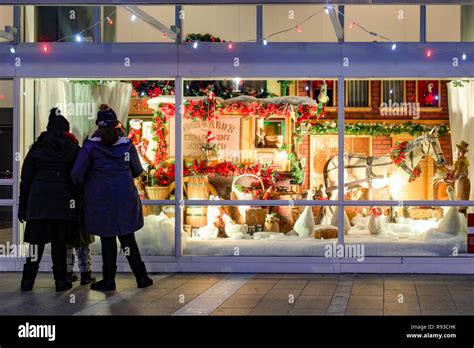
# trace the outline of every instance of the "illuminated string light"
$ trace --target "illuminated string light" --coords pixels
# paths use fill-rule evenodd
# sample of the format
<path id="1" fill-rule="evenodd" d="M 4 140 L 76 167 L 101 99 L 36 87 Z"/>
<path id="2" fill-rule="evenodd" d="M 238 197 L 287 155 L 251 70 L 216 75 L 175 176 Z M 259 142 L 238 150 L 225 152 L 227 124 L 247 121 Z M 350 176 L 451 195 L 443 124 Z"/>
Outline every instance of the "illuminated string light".
<path id="1" fill-rule="evenodd" d="M 75 40 L 77 42 L 81 42 L 82 41 L 82 37 L 80 35 L 76 35 Z"/>
<path id="2" fill-rule="evenodd" d="M 41 49 L 43 53 L 47 53 L 49 52 L 49 48 L 48 45 L 44 44 L 43 44 L 41 48 Z"/>
<path id="3" fill-rule="evenodd" d="M 465 54 L 466 53 L 462 54 L 462 60 L 466 60 L 467 59 L 467 55 Z"/>
<path id="4" fill-rule="evenodd" d="M 193 44 L 193 48 L 196 49 L 198 47 L 198 43 L 196 40 Z"/>
<path id="5" fill-rule="evenodd" d="M 355 25 L 356 23 L 355 22 L 351 22 L 349 26 L 349 29 L 352 29 Z"/>
<path id="6" fill-rule="evenodd" d="M 233 43 L 231 42 L 229 42 L 227 46 L 229 48 L 227 49 L 232 49 L 233 47 Z"/>
<path id="7" fill-rule="evenodd" d="M 426 52 L 426 56 L 429 58 L 431 58 L 433 54 L 432 50 L 430 49 L 429 48 Z"/>
<path id="8" fill-rule="evenodd" d="M 137 17 L 135 16 L 137 15 L 132 15 L 131 17 L 131 21 L 135 21 Z"/>
<path id="9" fill-rule="evenodd" d="M 265 47 L 268 43 L 266 39 L 263 40 L 263 44 Z"/>
<path id="10" fill-rule="evenodd" d="M 11 54 L 15 54 L 16 53 L 16 49 L 12 46 L 11 48 L 10 46 L 10 52 Z"/>
<path id="11" fill-rule="evenodd" d="M 325 7 L 324 10 L 327 15 L 329 15 L 329 11 L 328 7 Z"/>
<path id="12" fill-rule="evenodd" d="M 303 32 L 302 31 L 301 27 L 297 26 L 296 27 L 296 31 L 299 33 Z"/>
<path id="13" fill-rule="evenodd" d="M 166 37 L 166 32 L 163 32 L 162 34 L 162 38 L 165 39 Z"/>
<path id="14" fill-rule="evenodd" d="M 396 50 L 397 46 L 396 42 L 395 44 L 394 42 L 391 47 L 393 49 L 391 50 Z"/>
<path id="15" fill-rule="evenodd" d="M 113 25 L 113 21 L 110 17 L 106 17 L 106 19 L 108 23 L 108 24 Z"/>

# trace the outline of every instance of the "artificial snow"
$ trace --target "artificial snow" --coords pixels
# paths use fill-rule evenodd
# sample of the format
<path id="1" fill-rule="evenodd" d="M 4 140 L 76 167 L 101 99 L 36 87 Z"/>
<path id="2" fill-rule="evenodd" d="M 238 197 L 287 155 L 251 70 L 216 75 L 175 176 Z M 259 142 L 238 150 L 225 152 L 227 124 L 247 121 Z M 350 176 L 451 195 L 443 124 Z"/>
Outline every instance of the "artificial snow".
<path id="1" fill-rule="evenodd" d="M 451 229 L 447 232 L 444 228 L 442 221 L 431 220 L 414 220 L 401 217 L 397 223 L 388 223 L 383 215 L 379 218 L 384 225 L 384 229 L 380 234 L 374 235 L 370 234 L 368 227 L 370 217 L 364 217 L 357 215 L 352 221 L 353 225 L 345 236 L 345 244 L 365 244 L 365 257 L 376 256 L 392 256 L 396 257 L 411 256 L 450 256 L 455 252 L 466 253 L 466 218 L 459 213 L 459 228 L 453 236 Z M 214 230 L 209 235 L 202 237 L 190 237 L 183 232 L 182 245 L 184 255 L 209 256 L 234 256 L 237 247 L 240 256 L 324 256 L 327 245 L 337 242 L 337 239 L 316 239 L 311 235 L 301 238 L 294 230 L 287 233 L 273 232 L 256 232 L 252 236 L 246 233 L 237 232 L 230 238 L 217 238 Z M 174 255 L 174 220 L 162 213 L 158 215 L 150 215 L 145 218 L 145 224 L 143 228 L 136 232 L 136 238 L 142 255 Z M 93 247 L 93 254 L 100 254 L 100 241 L 97 237 Z M 327 225 L 316 225 L 314 230 L 332 228 Z"/>

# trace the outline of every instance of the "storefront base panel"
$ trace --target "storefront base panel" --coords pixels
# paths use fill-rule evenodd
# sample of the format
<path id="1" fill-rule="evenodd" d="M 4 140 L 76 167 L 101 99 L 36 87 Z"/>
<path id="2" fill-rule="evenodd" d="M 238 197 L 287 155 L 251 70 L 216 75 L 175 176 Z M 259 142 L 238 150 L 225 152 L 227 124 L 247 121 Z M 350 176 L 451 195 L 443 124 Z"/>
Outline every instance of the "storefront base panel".
<path id="1" fill-rule="evenodd" d="M 388 257 L 384 258 L 376 257 L 366 257 L 363 262 L 358 262 L 352 259 L 336 259 L 293 257 L 241 257 L 237 258 L 227 257 L 195 257 L 185 256 L 180 258 L 170 257 L 143 257 L 148 270 L 153 273 L 161 272 L 166 273 L 187 272 L 192 273 L 196 272 L 203 273 L 306 273 L 310 274 L 319 273 L 333 274 L 344 273 L 379 273 L 410 274 L 414 273 L 425 274 L 474 274 L 474 257 L 464 256 L 445 258 Z M 24 259 L 12 258 L 0 261 L 0 272 L 19 272 L 23 270 Z M 40 272 L 50 272 L 52 265 L 50 257 L 45 255 L 40 268 Z M 131 272 L 125 257 L 121 257 L 118 261 L 118 272 Z M 94 256 L 93 267 L 94 272 L 101 272 L 102 263 L 100 256 Z"/>

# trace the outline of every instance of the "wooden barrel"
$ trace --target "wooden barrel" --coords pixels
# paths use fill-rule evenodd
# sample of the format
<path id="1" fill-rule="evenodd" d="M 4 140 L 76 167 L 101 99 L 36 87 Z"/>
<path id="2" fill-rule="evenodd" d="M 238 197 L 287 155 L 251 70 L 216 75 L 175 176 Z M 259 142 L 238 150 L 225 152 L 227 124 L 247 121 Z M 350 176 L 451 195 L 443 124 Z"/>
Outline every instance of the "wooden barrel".
<path id="1" fill-rule="evenodd" d="M 209 199 L 209 180 L 207 175 L 196 175 L 194 176 L 189 176 L 186 185 L 186 193 L 188 199 Z"/>
<path id="2" fill-rule="evenodd" d="M 206 225 L 207 225 L 207 206 L 187 206 L 186 209 L 185 218 L 186 224 L 190 225 L 193 227 L 202 227 Z"/>

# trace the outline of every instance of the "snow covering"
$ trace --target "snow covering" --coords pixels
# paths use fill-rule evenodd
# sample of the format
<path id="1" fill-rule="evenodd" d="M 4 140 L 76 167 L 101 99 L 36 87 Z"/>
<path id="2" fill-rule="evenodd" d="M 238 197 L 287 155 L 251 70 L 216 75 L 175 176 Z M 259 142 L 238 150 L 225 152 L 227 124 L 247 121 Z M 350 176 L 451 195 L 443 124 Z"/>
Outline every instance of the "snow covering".
<path id="1" fill-rule="evenodd" d="M 379 217 L 384 225 L 384 229 L 380 234 L 374 235 L 370 234 L 368 227 L 370 217 L 356 216 L 352 221 L 353 225 L 344 238 L 346 243 L 365 244 L 365 256 L 450 256 L 455 251 L 466 253 L 466 236 L 467 230 L 465 217 L 461 214 L 457 214 L 460 221 L 456 222 L 457 232 L 453 234 L 452 227 L 445 227 L 445 219 L 438 221 L 433 219 L 427 220 L 414 220 L 406 218 L 400 218 L 398 223 L 387 223 L 384 216 Z M 239 248 L 239 256 L 324 256 L 326 246 L 337 241 L 336 239 L 318 240 L 311 236 L 301 237 L 294 231 L 285 234 L 277 232 L 256 232 L 251 236 L 245 233 L 236 233 L 230 238 L 214 238 L 215 234 L 211 233 L 205 237 L 189 237 L 183 230 L 182 245 L 184 255 L 213 256 L 235 256 L 235 247 Z M 174 255 L 174 219 L 162 214 L 145 216 L 145 226 L 136 233 L 137 242 L 143 255 Z M 93 245 L 93 254 L 100 254 L 100 243 L 98 239 Z M 322 228 L 332 228 L 328 225 L 316 225 L 315 230 Z"/>

